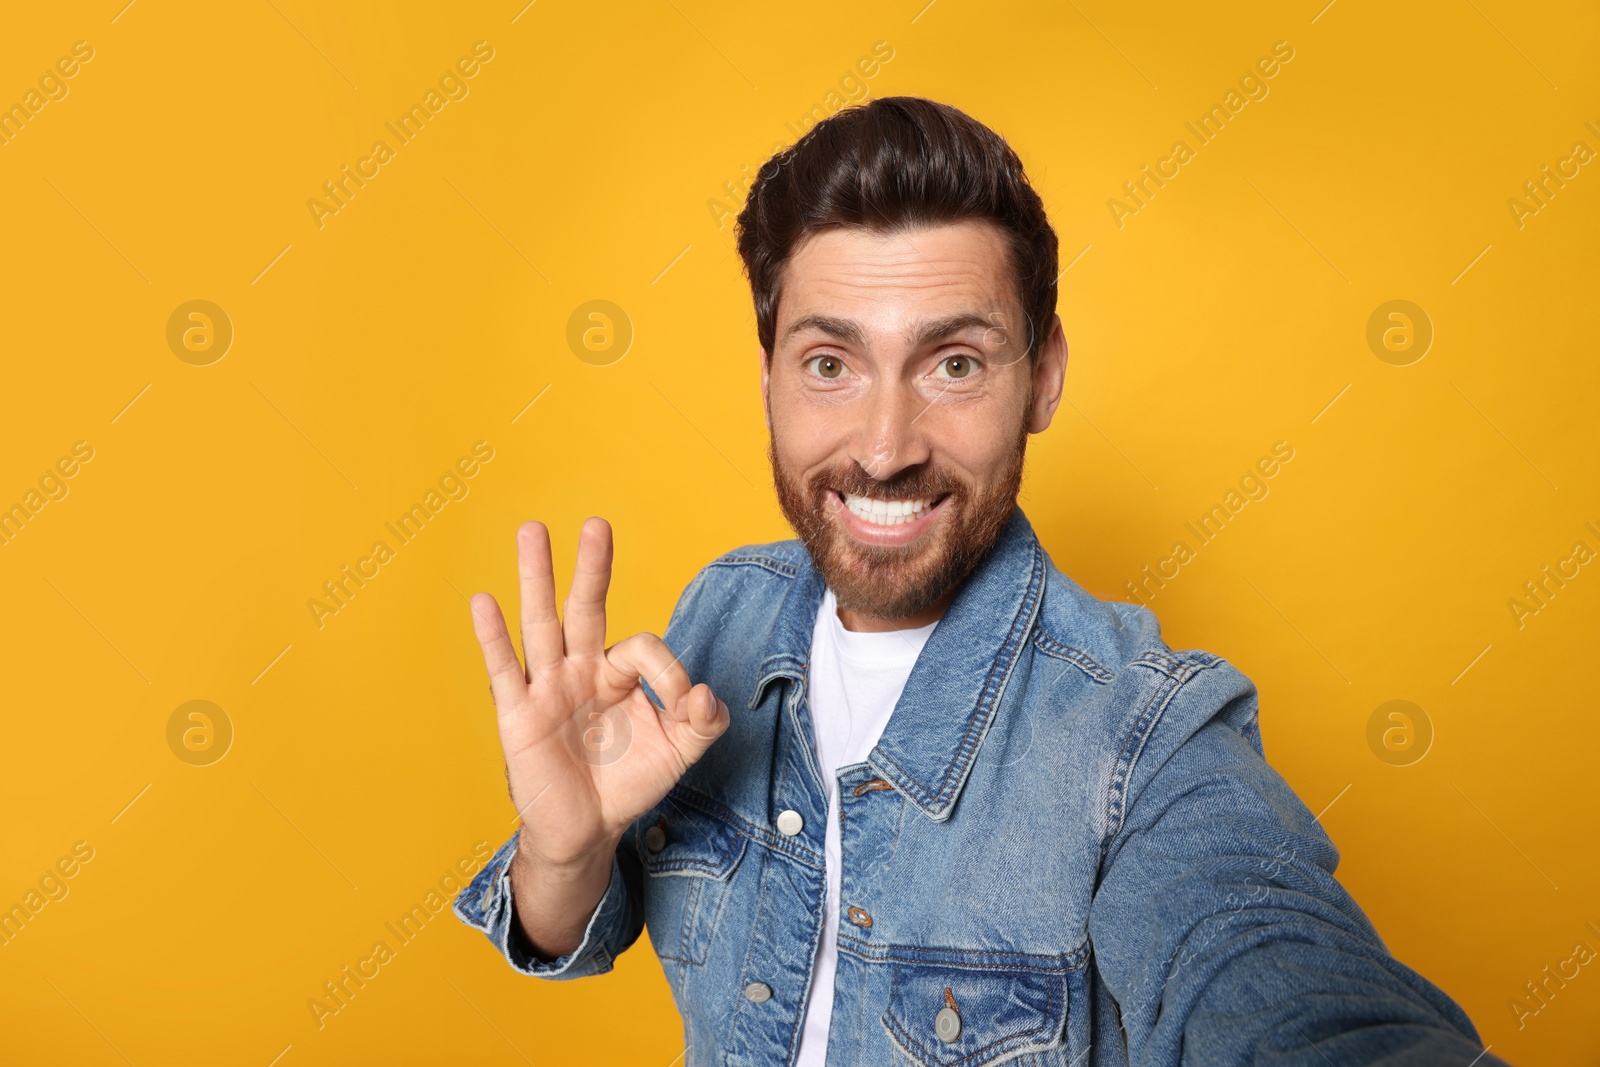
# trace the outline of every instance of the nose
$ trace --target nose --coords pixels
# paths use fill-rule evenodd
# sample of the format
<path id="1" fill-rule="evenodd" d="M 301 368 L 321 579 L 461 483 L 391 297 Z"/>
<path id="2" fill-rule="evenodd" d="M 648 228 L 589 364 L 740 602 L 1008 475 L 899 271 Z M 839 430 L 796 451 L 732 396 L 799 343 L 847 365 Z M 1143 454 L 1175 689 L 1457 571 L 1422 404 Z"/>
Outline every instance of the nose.
<path id="1" fill-rule="evenodd" d="M 859 420 L 855 428 L 850 447 L 852 458 L 873 478 L 884 481 L 891 480 L 901 470 L 926 462 L 930 455 L 926 421 L 921 418 L 928 404 L 910 385 L 879 377 L 860 403 Z"/>

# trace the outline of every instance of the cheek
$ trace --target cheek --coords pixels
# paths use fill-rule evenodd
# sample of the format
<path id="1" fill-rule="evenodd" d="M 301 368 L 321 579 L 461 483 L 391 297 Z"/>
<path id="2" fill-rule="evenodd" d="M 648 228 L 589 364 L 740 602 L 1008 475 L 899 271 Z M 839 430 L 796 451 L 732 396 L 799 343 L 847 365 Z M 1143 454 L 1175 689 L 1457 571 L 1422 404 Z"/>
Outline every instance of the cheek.
<path id="1" fill-rule="evenodd" d="M 775 406 L 773 413 L 772 439 L 774 449 L 785 470 L 802 477 L 817 467 L 827 464 L 835 454 L 844 451 L 845 435 L 834 431 L 831 421 L 815 417 L 811 413 L 793 409 L 783 410 Z"/>
<path id="2" fill-rule="evenodd" d="M 997 402 L 993 397 L 974 397 L 960 403 L 936 405 L 928 410 L 919 421 L 929 435 L 939 464 L 958 477 L 980 483 L 985 482 L 1003 472 L 1011 461 L 1016 447 L 1017 435 L 1011 432 L 1023 417 L 1019 404 Z"/>
<path id="3" fill-rule="evenodd" d="M 842 392 L 828 393 L 805 389 L 797 382 L 774 377 L 770 389 L 770 414 L 772 435 L 779 452 L 791 462 L 816 462 L 844 448 L 852 429 L 853 406 Z"/>

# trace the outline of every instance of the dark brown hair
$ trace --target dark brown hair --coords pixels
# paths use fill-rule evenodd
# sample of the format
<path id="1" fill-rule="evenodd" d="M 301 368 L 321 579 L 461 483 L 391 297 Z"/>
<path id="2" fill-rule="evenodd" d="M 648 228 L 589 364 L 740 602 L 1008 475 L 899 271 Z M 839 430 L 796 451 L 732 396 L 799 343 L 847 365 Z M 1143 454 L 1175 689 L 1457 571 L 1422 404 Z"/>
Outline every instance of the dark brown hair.
<path id="1" fill-rule="evenodd" d="M 891 234 L 919 226 L 985 219 L 997 225 L 1005 235 L 1019 302 L 1029 325 L 1028 356 L 1033 361 L 1055 312 L 1058 240 L 1016 154 L 1001 136 L 958 109 L 921 97 L 893 96 L 849 107 L 822 121 L 764 164 L 737 219 L 737 246 L 752 288 L 759 341 L 770 357 L 773 350 L 783 268 L 802 238 L 833 227 L 854 227 Z"/>

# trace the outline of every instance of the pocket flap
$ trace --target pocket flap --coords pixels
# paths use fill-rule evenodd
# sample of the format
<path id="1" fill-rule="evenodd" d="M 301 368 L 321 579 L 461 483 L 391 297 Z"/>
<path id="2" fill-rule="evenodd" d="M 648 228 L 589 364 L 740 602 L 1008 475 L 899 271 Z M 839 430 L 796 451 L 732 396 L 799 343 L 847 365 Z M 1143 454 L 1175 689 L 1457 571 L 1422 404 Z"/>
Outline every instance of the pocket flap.
<path id="1" fill-rule="evenodd" d="M 650 875 L 682 875 L 725 879 L 737 864 L 747 846 L 747 839 L 727 822 L 687 804 L 674 802 L 677 786 L 658 806 L 640 820 L 636 837 L 638 854 L 645 869 Z"/>
<path id="2" fill-rule="evenodd" d="M 902 959 L 891 963 L 889 1002 L 881 1021 L 897 1045 L 916 1061 L 934 1067 L 977 1067 L 1021 1053 L 1059 1047 L 1065 1038 L 1068 1003 L 1068 982 L 1066 969 L 999 964 L 993 961 L 973 967 L 942 962 L 909 962 Z"/>

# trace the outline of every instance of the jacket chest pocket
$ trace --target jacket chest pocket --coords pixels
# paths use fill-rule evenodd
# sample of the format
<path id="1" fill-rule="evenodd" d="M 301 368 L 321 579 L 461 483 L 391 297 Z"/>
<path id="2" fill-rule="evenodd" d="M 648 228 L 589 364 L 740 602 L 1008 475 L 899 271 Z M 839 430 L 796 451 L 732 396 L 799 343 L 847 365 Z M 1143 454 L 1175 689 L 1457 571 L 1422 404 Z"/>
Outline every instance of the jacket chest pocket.
<path id="1" fill-rule="evenodd" d="M 639 858 L 646 875 L 645 896 L 646 926 L 657 954 L 661 958 L 702 965 L 725 904 L 733 874 L 748 841 L 727 823 L 684 806 L 666 802 L 640 822 L 636 838 Z"/>
<path id="2" fill-rule="evenodd" d="M 881 1021 L 895 1045 L 914 1063 L 926 1067 L 977 1067 L 1002 1061 L 1019 1065 L 1067 1065 L 1080 1052 L 1068 1043 L 1069 1006 L 1074 994 L 1082 996 L 1082 975 L 1068 957 L 1026 957 L 1014 954 L 970 953 L 971 959 L 960 959 L 964 954 L 941 949 L 930 953 L 926 960 L 912 960 L 903 955 L 885 962 L 889 970 L 888 1002 Z"/>

